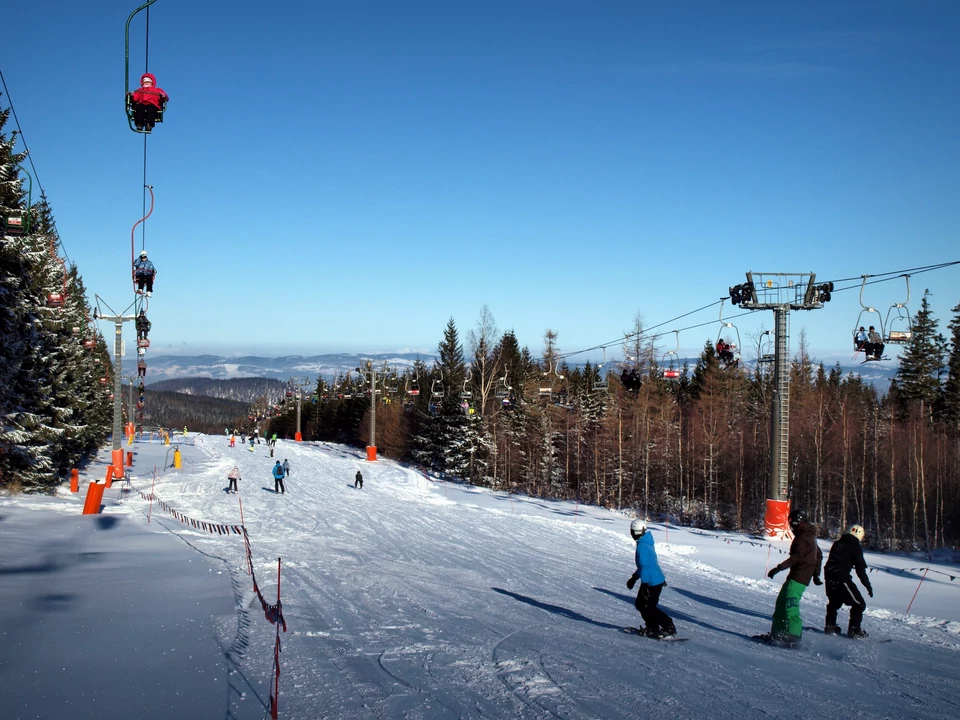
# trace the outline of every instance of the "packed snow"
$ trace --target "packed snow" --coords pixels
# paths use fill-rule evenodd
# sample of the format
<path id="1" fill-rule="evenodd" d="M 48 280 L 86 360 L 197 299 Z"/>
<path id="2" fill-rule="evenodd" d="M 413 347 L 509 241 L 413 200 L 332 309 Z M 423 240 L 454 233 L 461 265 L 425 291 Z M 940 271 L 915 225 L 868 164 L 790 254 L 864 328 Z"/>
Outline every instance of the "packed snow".
<path id="1" fill-rule="evenodd" d="M 858 641 L 805 630 L 800 648 L 784 649 L 759 644 L 750 637 L 768 631 L 775 598 L 785 575 L 768 581 L 765 570 L 784 559 L 787 543 L 661 524 L 651 525 L 668 584 L 660 601 L 688 642 L 667 643 L 624 633 L 641 622 L 625 582 L 634 569 L 628 514 L 567 502 L 554 502 L 441 481 L 387 459 L 366 463 L 361 450 L 332 444 L 280 441 L 272 459 L 265 444 L 229 447 L 225 437 L 192 435 L 179 441 L 183 468 L 172 469 L 174 448 L 155 440 L 136 443 L 128 480 L 105 491 L 102 515 L 80 515 L 87 484 L 104 477 L 109 451 L 82 472 L 80 493 L 62 487 L 57 497 L 9 496 L 0 497 L 0 601 L 3 608 L 0 674 L 4 718 L 226 718 L 240 720 L 269 717 L 277 626 L 267 621 L 248 573 L 243 538 L 229 529 L 246 524 L 257 582 L 268 603 L 276 603 L 279 557 L 280 593 L 287 632 L 280 632 L 279 718 L 710 718 L 799 717 L 940 718 L 960 716 L 960 568 L 912 556 L 866 553 L 875 592 L 863 621 L 870 638 Z M 810 586 L 801 603 L 804 626 L 822 627 L 826 602 L 822 588 Z M 287 458 L 292 468 L 284 494 L 275 494 L 271 467 Z M 238 495 L 227 493 L 227 474 L 237 464 L 241 472 Z M 353 487 L 357 469 L 364 473 L 363 489 Z"/>

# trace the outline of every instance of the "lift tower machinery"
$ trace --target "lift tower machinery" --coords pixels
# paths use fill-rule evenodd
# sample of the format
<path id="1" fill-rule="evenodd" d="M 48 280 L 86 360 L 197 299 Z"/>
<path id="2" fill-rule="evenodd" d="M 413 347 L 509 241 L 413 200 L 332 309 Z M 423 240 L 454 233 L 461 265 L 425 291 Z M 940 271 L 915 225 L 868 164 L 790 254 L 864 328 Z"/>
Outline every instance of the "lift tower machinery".
<path id="1" fill-rule="evenodd" d="M 821 309 L 831 298 L 833 283 L 816 284 L 816 273 L 792 273 L 746 272 L 747 282 L 729 289 L 732 303 L 748 310 L 773 310 L 775 322 L 774 363 L 774 387 L 771 410 L 771 464 L 769 492 L 765 510 L 765 531 L 768 536 L 784 539 L 789 536 L 788 514 L 790 509 L 789 484 L 789 395 L 790 385 L 789 310 L 808 310 Z"/>

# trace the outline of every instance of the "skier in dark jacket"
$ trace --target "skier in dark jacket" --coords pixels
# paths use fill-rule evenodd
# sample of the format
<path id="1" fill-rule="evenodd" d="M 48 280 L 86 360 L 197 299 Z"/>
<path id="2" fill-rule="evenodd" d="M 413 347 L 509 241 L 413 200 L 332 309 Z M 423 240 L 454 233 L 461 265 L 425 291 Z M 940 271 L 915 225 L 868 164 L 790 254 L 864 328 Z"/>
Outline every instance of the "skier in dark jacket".
<path id="1" fill-rule="evenodd" d="M 628 589 L 632 590 L 638 579 L 642 582 L 634 605 L 640 613 L 645 623 L 645 627 L 639 629 L 639 634 L 658 639 L 676 635 L 676 629 L 672 620 L 658 605 L 661 592 L 666 583 L 665 577 L 659 565 L 652 535 L 648 533 L 646 524 L 643 520 L 638 519 L 631 521 L 630 532 L 636 543 L 635 561 L 637 568 L 626 583 Z"/>
<path id="2" fill-rule="evenodd" d="M 147 257 L 147 253 L 144 249 L 140 254 L 139 258 L 134 262 L 134 275 L 138 293 L 145 293 L 148 297 L 152 295 L 153 284 L 156 274 L 156 270 L 153 264 Z"/>
<path id="3" fill-rule="evenodd" d="M 816 585 L 821 585 L 822 553 L 817 545 L 814 527 L 803 510 L 792 510 L 789 515 L 789 523 L 795 535 L 788 558 L 768 572 L 768 577 L 772 579 L 781 571 L 789 568 L 790 572 L 780 591 L 776 602 L 771 631 L 768 636 L 760 636 L 765 640 L 790 645 L 799 641 L 802 633 L 802 623 L 799 608 L 802 595 L 812 579 Z"/>
<path id="4" fill-rule="evenodd" d="M 275 494 L 278 492 L 282 494 L 285 493 L 285 489 L 283 480 L 284 476 L 284 471 L 279 460 L 277 461 L 272 471 L 275 482 Z"/>
<path id="5" fill-rule="evenodd" d="M 147 339 L 149 331 L 152 325 L 145 314 L 145 311 L 141 309 L 135 323 L 137 332 L 138 339 Z"/>
<path id="6" fill-rule="evenodd" d="M 360 470 L 358 470 L 355 476 L 355 488 L 362 489 L 363 485 L 363 479 L 362 474 Z"/>
<path id="7" fill-rule="evenodd" d="M 859 525 L 854 525 L 832 545 L 824 571 L 828 603 L 826 613 L 824 632 L 828 634 L 842 634 L 836 623 L 838 610 L 845 604 L 851 606 L 847 635 L 851 638 L 863 638 L 869 634 L 861 629 L 861 621 L 866 604 L 851 577 L 851 570 L 855 569 L 859 579 L 869 596 L 873 598 L 873 590 L 866 571 L 867 567 L 863 555 L 861 543 L 865 535 L 863 527 Z"/>

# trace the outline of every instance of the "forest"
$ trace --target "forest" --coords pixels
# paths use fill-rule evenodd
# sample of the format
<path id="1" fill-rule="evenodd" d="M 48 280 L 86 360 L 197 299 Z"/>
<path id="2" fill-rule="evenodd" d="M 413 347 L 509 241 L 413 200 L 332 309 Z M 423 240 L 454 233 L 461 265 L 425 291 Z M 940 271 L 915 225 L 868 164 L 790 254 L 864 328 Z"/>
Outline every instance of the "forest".
<path id="1" fill-rule="evenodd" d="M 438 347 L 439 361 L 431 367 L 419 364 L 402 375 L 382 367 L 318 382 L 314 396 L 303 398 L 301 428 L 304 438 L 369 445 L 371 377 L 374 381 L 376 445 L 380 454 L 415 463 L 432 473 L 498 489 L 619 508 L 706 528 L 760 532 L 769 484 L 772 371 L 760 361 L 725 367 L 709 339 L 694 365 L 665 373 L 658 350 L 645 337 L 640 320 L 625 339 L 624 356 L 635 358 L 627 364 L 568 366 L 560 358 L 555 331 L 547 331 L 538 360 L 508 331 L 500 334 L 487 308 L 468 335 L 466 354 L 452 318 Z M 858 376 L 811 362 L 802 336 L 790 370 L 790 501 L 807 510 L 825 536 L 835 536 L 855 522 L 867 528 L 869 546 L 888 549 L 918 549 L 957 545 L 960 527 L 960 305 L 953 308 L 949 339 L 940 334 L 925 294 L 891 386 L 883 394 Z M 269 431 L 292 438 L 296 429 L 293 401 L 270 407 Z"/>

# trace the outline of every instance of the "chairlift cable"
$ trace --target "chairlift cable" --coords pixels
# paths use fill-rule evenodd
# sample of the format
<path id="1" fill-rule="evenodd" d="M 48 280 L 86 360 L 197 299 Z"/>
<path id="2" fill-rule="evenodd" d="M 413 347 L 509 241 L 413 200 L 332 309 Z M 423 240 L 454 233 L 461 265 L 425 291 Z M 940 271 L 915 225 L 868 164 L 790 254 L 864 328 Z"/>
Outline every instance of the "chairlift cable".
<path id="1" fill-rule="evenodd" d="M 17 132 L 24 146 L 24 150 L 27 154 L 27 158 L 33 171 L 33 177 L 37 179 L 37 184 L 40 190 L 40 196 L 42 200 L 46 199 L 45 191 L 41 182 L 31 154 L 28 146 L 17 115 L 14 104 L 3 75 L 2 70 L 0 70 L 0 82 L 2 82 L 5 95 L 17 128 Z M 74 264 L 70 260 L 56 226 L 56 222 L 51 215 L 53 235 L 55 236 L 58 244 L 67 262 L 71 265 Z"/>

